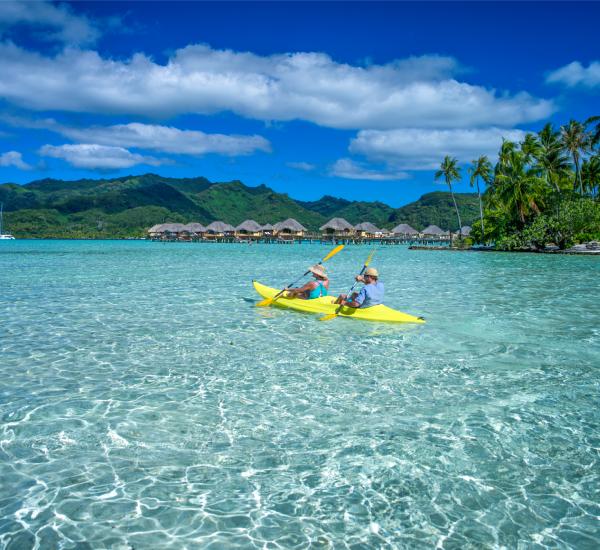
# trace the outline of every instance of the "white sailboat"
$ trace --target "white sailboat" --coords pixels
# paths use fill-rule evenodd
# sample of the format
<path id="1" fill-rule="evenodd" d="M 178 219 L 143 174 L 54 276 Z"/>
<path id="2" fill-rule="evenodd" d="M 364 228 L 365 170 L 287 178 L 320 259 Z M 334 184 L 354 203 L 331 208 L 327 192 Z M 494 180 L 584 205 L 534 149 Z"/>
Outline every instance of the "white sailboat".
<path id="1" fill-rule="evenodd" d="M 0 203 L 0 240 L 13 240 L 16 238 L 12 235 L 7 233 L 7 234 L 3 233 L 3 203 Z"/>

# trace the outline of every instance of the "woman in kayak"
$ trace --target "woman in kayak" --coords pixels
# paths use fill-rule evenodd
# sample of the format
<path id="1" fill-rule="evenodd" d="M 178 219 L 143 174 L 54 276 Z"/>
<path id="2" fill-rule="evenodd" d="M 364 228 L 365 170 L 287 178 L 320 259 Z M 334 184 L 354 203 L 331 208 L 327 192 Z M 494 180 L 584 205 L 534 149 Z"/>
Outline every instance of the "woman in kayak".
<path id="1" fill-rule="evenodd" d="M 291 288 L 287 290 L 287 297 L 296 297 L 302 299 L 313 299 L 328 295 L 329 284 L 329 280 L 324 267 L 318 264 L 308 268 L 315 280 L 307 283 L 301 287 L 297 288 Z"/>
<path id="2" fill-rule="evenodd" d="M 355 279 L 359 282 L 363 282 L 364 286 L 360 291 L 349 296 L 342 294 L 337 298 L 336 303 L 355 308 L 366 308 L 381 304 L 383 303 L 384 289 L 383 283 L 379 281 L 378 271 L 374 268 L 367 268 L 362 276 L 358 275 Z"/>

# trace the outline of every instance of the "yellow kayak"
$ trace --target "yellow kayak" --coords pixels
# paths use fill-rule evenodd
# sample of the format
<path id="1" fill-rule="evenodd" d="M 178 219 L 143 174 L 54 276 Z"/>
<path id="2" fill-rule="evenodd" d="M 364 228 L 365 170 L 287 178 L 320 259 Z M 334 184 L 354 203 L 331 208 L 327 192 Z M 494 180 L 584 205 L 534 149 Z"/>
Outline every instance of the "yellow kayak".
<path id="1" fill-rule="evenodd" d="M 340 311 L 339 316 L 370 321 L 401 323 L 425 323 L 424 319 L 417 317 L 395 310 L 384 305 L 377 305 L 365 309 L 357 308 L 343 307 Z M 335 297 L 329 296 L 308 300 L 301 299 L 296 297 L 288 298 L 282 296 L 273 304 L 280 307 L 288 308 L 304 312 L 326 314 L 334 313 L 339 306 L 334 303 Z M 254 289 L 264 298 L 272 298 L 281 290 L 266 286 L 256 281 L 253 281 Z"/>

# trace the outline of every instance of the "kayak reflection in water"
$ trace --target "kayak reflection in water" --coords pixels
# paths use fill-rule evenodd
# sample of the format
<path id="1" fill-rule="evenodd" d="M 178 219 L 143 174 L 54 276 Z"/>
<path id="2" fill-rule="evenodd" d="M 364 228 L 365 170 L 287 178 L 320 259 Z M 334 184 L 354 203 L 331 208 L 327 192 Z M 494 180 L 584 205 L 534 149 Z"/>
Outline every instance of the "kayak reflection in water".
<path id="1" fill-rule="evenodd" d="M 373 306 L 382 304 L 384 295 L 384 287 L 383 283 L 379 281 L 379 276 L 378 271 L 374 268 L 369 267 L 365 270 L 364 275 L 360 275 L 356 276 L 356 281 L 363 282 L 365 286 L 359 292 L 355 292 L 351 295 L 341 294 L 337 299 L 335 303 L 341 304 L 353 308 L 368 308 Z"/>
<path id="2" fill-rule="evenodd" d="M 324 267 L 318 264 L 308 268 L 315 280 L 307 283 L 301 287 L 288 289 L 287 294 L 288 297 L 296 297 L 302 299 L 313 299 L 328 295 L 329 284 L 329 280 Z"/>

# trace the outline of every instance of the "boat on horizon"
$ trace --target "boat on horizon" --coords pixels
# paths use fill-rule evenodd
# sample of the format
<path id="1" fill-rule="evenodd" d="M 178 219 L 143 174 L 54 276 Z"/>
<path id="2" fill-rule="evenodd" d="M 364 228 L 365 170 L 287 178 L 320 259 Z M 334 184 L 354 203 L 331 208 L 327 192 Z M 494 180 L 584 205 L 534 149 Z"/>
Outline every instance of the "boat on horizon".
<path id="1" fill-rule="evenodd" d="M 6 233 L 8 234 L 3 233 L 3 203 L 0 203 L 0 240 L 15 240 L 15 237 L 11 234 Z"/>

